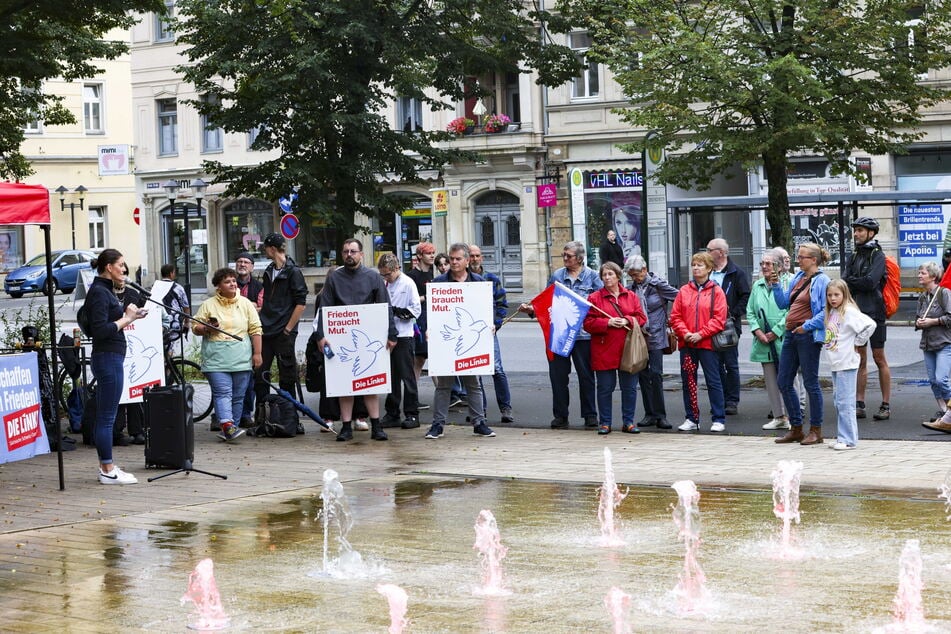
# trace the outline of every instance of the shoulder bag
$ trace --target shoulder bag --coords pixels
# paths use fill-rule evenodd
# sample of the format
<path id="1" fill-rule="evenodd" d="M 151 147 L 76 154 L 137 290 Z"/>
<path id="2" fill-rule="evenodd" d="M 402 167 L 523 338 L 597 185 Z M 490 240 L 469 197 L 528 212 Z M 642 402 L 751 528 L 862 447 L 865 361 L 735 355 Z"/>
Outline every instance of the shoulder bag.
<path id="1" fill-rule="evenodd" d="M 662 353 L 665 355 L 670 355 L 678 350 L 678 339 L 677 335 L 673 332 L 669 325 L 666 330 L 667 340 L 667 346 L 662 349 Z"/>
<path id="2" fill-rule="evenodd" d="M 622 353 L 619 368 L 621 370 L 633 374 L 637 373 L 646 368 L 649 360 L 649 354 L 646 340 L 643 335 L 640 328 L 635 321 L 635 325 L 628 330 L 625 340 L 625 344 Z M 612 305 L 621 317 L 625 317 L 617 304 L 612 303 Z"/>
<path id="3" fill-rule="evenodd" d="M 739 336 L 736 330 L 733 316 L 728 314 L 724 328 L 719 332 L 713 335 L 711 339 L 713 349 L 719 353 L 738 346 Z M 715 308 L 715 290 L 711 294 L 711 319 L 713 319 Z"/>

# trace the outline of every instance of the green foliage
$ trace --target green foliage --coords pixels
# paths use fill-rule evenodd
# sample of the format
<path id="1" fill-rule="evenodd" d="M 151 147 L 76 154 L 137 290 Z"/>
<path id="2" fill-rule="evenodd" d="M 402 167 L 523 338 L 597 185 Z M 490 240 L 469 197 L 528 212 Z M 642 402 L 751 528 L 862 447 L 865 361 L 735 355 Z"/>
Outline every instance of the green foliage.
<path id="1" fill-rule="evenodd" d="M 791 246 L 786 183 L 789 152 L 803 151 L 825 156 L 837 173 L 856 173 L 846 158 L 854 149 L 877 154 L 903 152 L 908 143 L 920 137 L 921 112 L 949 95 L 944 85 L 919 81 L 919 74 L 951 64 L 951 4 L 901 0 L 784 1 L 768 0 L 624 0 L 610 4 L 594 0 L 561 0 L 561 9 L 589 30 L 594 40 L 591 57 L 609 65 L 632 105 L 620 112 L 629 124 L 653 133 L 648 140 L 625 147 L 636 152 L 645 146 L 666 148 L 670 154 L 658 173 L 661 182 L 705 188 L 715 176 L 738 164 L 748 168 L 763 164 L 769 185 L 769 219 L 775 243 Z M 914 29 L 907 23 L 914 17 L 922 20 Z"/>
<path id="2" fill-rule="evenodd" d="M 76 118 L 63 105 L 59 97 L 41 93 L 44 80 L 60 77 L 68 81 L 95 76 L 99 71 L 92 60 L 114 59 L 128 50 L 126 41 L 109 41 L 101 38 L 114 29 L 129 28 L 138 18 L 129 12 L 163 10 L 165 4 L 159 0 L 79 0 L 67 3 L 50 0 L 14 1 L 0 2 L 0 178 L 19 180 L 32 173 L 29 163 L 20 152 L 26 123 L 39 118 L 46 126 L 74 123 Z"/>
<path id="3" fill-rule="evenodd" d="M 41 296 L 33 298 L 25 308 L 17 309 L 7 309 L 0 312 L 0 345 L 5 348 L 13 348 L 22 343 L 21 328 L 28 326 L 35 326 L 39 333 L 38 341 L 45 345 L 50 345 L 51 339 L 50 332 L 48 299 Z M 69 300 L 67 298 L 56 307 L 54 317 L 59 313 Z"/>
<path id="4" fill-rule="evenodd" d="M 340 236 L 350 235 L 356 211 L 370 215 L 398 209 L 401 203 L 384 196 L 379 178 L 382 174 L 406 182 L 418 181 L 420 170 L 441 169 L 450 162 L 477 158 L 473 154 L 438 145 L 453 136 L 444 130 L 407 133 L 391 128 L 385 115 L 387 103 L 396 95 L 415 98 L 436 109 L 448 109 L 465 96 L 464 77 L 485 72 L 517 72 L 519 68 L 536 68 L 543 82 L 557 86 L 579 70 L 575 57 L 565 46 L 541 46 L 535 20 L 551 17 L 541 11 L 526 12 L 522 0 L 283 0 L 276 2 L 250 2 L 246 0 L 182 0 L 178 5 L 179 22 L 174 26 L 180 43 L 186 44 L 187 63 L 178 68 L 200 94 L 218 97 L 192 104 L 215 125 L 233 133 L 260 129 L 253 146 L 256 150 L 278 150 L 279 156 L 252 166 L 233 166 L 211 161 L 203 167 L 228 186 L 227 196 L 250 195 L 272 200 L 298 187 L 297 209 L 341 229 Z"/>

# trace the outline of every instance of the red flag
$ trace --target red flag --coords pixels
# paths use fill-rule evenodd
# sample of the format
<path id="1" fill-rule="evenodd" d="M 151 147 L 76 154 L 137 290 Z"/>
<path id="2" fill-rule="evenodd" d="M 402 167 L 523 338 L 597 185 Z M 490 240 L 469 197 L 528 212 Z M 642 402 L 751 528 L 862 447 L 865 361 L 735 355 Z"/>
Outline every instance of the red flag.
<path id="1" fill-rule="evenodd" d="M 554 292 L 554 284 L 551 284 L 530 302 L 533 307 L 537 321 L 542 330 L 545 341 L 545 348 L 549 361 L 553 360 L 554 355 L 550 348 L 550 313 Z"/>
<path id="2" fill-rule="evenodd" d="M 942 286 L 946 288 L 951 289 L 951 265 L 945 270 L 944 274 L 939 283 L 939 286 Z"/>

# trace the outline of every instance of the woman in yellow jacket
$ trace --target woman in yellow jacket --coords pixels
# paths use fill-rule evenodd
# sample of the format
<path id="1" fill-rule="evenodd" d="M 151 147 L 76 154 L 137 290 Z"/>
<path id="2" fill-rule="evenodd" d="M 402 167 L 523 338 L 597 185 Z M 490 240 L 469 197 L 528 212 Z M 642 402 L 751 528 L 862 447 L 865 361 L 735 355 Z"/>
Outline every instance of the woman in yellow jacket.
<path id="1" fill-rule="evenodd" d="M 230 441 L 244 434 L 244 430 L 235 425 L 235 417 L 241 415 L 246 391 L 254 369 L 262 364 L 261 343 L 262 327 L 256 308 L 252 302 L 238 293 L 237 272 L 230 268 L 223 268 L 216 271 L 211 281 L 217 292 L 202 304 L 195 316 L 197 320 L 207 322 L 223 330 L 227 335 L 210 328 L 196 321 L 192 327 L 193 333 L 202 337 L 202 369 L 209 381 L 216 414 L 221 424 L 220 439 Z M 239 341 L 229 335 L 239 336 Z"/>

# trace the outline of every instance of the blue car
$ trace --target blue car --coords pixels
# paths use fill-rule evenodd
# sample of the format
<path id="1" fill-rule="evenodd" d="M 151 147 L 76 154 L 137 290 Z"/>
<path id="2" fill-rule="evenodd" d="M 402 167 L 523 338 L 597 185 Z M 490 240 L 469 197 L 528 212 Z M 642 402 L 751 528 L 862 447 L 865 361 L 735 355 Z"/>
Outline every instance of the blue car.
<path id="1" fill-rule="evenodd" d="M 59 290 L 65 294 L 74 291 L 80 270 L 91 266 L 91 262 L 96 257 L 93 252 L 85 250 L 60 250 L 52 252 L 53 272 L 53 279 L 51 283 L 47 284 L 47 259 L 45 254 L 38 255 L 31 259 L 25 264 L 7 275 L 4 284 L 4 291 L 14 298 L 19 298 L 28 292 L 41 292 L 46 293 L 49 287 L 54 293 Z"/>

